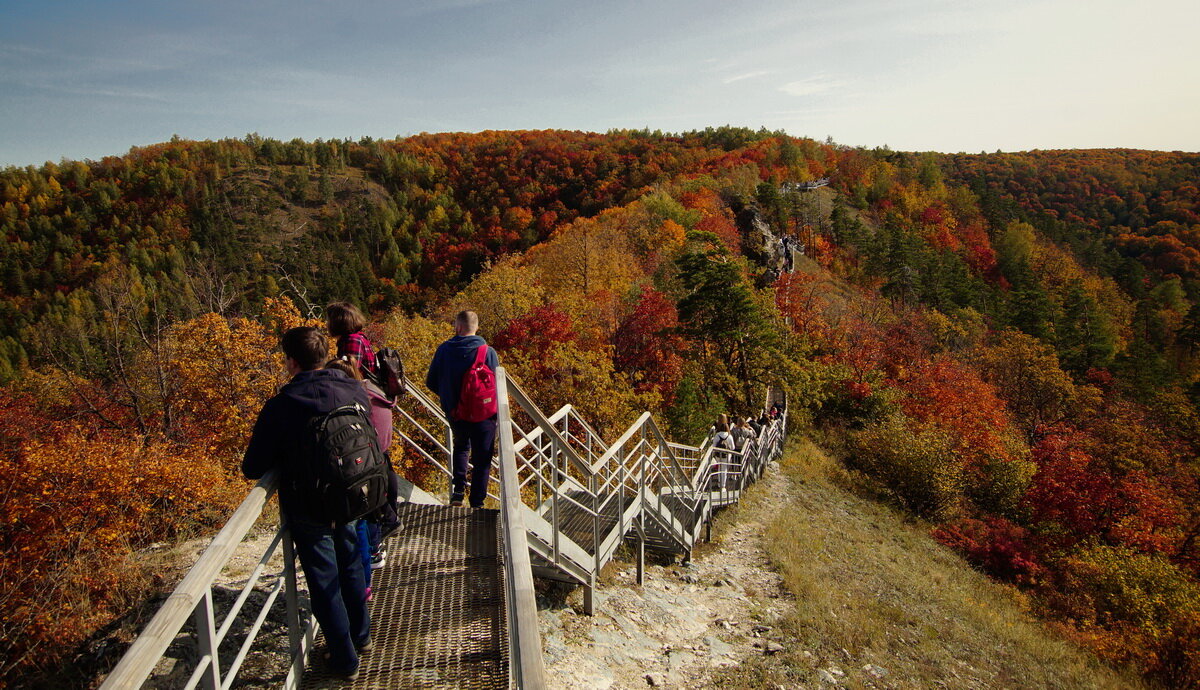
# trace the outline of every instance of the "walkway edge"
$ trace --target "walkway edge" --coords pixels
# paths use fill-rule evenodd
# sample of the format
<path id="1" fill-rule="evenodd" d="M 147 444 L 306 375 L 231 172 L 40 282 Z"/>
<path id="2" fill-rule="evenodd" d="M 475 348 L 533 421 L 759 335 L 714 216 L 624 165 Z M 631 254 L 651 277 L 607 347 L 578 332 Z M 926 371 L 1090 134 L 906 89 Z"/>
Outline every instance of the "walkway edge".
<path id="1" fill-rule="evenodd" d="M 539 690 L 546 687 L 540 632 L 526 530 L 522 516 L 522 504 L 518 479 L 505 368 L 499 367 L 497 373 L 497 390 L 500 437 L 499 461 L 500 469 L 502 533 L 504 537 L 503 554 L 506 573 L 506 603 L 509 620 L 510 667 L 513 686 L 520 689 Z"/>

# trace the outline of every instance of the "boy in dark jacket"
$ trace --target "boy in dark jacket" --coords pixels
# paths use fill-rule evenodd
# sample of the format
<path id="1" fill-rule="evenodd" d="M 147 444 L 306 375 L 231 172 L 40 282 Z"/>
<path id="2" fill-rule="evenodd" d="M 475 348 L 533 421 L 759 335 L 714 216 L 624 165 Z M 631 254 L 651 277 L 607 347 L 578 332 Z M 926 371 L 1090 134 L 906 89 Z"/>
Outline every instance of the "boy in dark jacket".
<path id="1" fill-rule="evenodd" d="M 307 504 L 298 497 L 295 486 L 295 464 L 300 456 L 303 430 L 311 418 L 327 413 L 343 405 L 357 403 L 369 410 L 369 403 L 362 385 L 340 371 L 321 368 L 329 350 L 326 337 L 316 328 L 302 327 L 288 330 L 281 342 L 291 380 L 265 403 L 257 419 L 241 468 L 248 479 L 257 479 L 276 467 L 280 472 L 279 496 L 283 515 L 290 530 L 309 589 L 313 611 L 327 640 L 330 667 L 335 673 L 351 680 L 358 676 L 358 654 L 371 648 L 363 566 L 358 550 L 355 520 L 341 525 L 322 516 L 322 506 Z"/>
<path id="2" fill-rule="evenodd" d="M 454 412 L 458 405 L 463 377 L 473 364 L 479 348 L 487 346 L 486 340 L 476 334 L 479 326 L 479 317 L 474 311 L 462 311 L 455 318 L 455 336 L 442 343 L 436 351 L 429 368 L 426 380 L 427 387 L 438 395 L 443 410 L 450 422 L 452 430 L 452 478 L 450 506 L 462 506 L 467 480 L 469 456 L 471 468 L 469 501 L 472 507 L 482 507 L 486 497 L 497 426 L 496 416 L 480 422 L 471 422 L 455 419 Z M 485 363 L 493 372 L 499 367 L 497 351 L 488 347 Z"/>

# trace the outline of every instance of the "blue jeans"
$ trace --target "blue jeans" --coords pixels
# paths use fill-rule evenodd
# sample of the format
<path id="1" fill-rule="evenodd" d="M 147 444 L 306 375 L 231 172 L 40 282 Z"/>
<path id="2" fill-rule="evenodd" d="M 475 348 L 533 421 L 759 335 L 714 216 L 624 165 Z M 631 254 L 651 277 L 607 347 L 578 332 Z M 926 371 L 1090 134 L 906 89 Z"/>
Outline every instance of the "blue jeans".
<path id="1" fill-rule="evenodd" d="M 366 588 L 370 588 L 372 571 L 371 570 L 371 562 L 373 554 L 373 545 L 371 541 L 368 520 L 364 519 L 357 520 L 356 534 L 358 547 L 362 562 L 364 571 L 364 583 Z"/>
<path id="2" fill-rule="evenodd" d="M 324 633 L 330 656 L 330 666 L 335 672 L 350 673 L 356 670 L 359 664 L 356 648 L 369 640 L 370 623 L 366 600 L 363 565 L 358 546 L 356 521 L 334 527 L 313 525 L 292 521 L 289 526 L 307 583 L 312 609 Z"/>
<path id="3" fill-rule="evenodd" d="M 451 491 L 451 500 L 462 500 L 467 483 L 468 467 L 468 457 L 471 465 L 470 480 L 470 506 L 481 508 L 486 498 L 497 427 L 497 419 L 493 418 L 480 422 L 451 421 L 453 451 L 452 455 L 453 471 Z"/>

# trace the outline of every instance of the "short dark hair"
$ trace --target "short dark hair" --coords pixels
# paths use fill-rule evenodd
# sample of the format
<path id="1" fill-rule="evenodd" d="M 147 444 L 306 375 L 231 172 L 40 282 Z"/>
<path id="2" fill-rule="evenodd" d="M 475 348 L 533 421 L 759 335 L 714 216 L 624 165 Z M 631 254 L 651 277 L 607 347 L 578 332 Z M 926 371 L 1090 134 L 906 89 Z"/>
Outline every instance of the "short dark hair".
<path id="1" fill-rule="evenodd" d="M 463 310 L 456 315 L 455 322 L 471 330 L 478 329 L 479 323 L 479 318 L 477 313 L 471 310 Z"/>
<path id="2" fill-rule="evenodd" d="M 280 346 L 286 356 L 294 360 L 301 369 L 305 371 L 315 370 L 321 367 L 328 353 L 328 340 L 320 330 L 314 327 L 296 327 L 286 331 L 281 340 Z"/>
<path id="3" fill-rule="evenodd" d="M 362 330 L 366 324 L 366 319 L 360 310 L 353 304 L 349 302 L 333 302 L 326 306 L 327 325 L 330 335 L 337 337 L 346 336 Z"/>

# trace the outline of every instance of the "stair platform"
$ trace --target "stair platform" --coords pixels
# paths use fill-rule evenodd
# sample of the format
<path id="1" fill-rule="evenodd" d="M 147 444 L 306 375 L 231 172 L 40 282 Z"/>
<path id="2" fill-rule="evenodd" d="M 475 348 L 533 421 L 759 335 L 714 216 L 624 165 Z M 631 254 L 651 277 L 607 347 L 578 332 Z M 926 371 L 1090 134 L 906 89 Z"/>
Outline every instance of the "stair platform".
<path id="1" fill-rule="evenodd" d="M 403 527 L 387 541 L 387 565 L 374 571 L 372 585 L 375 599 L 369 604 L 374 649 L 360 657 L 360 677 L 351 683 L 331 677 L 322 659 L 324 643 L 319 636 L 303 680 L 302 688 L 508 688 L 509 676 L 508 646 L 503 574 L 499 554 L 498 510 L 401 503 L 399 512 Z"/>

